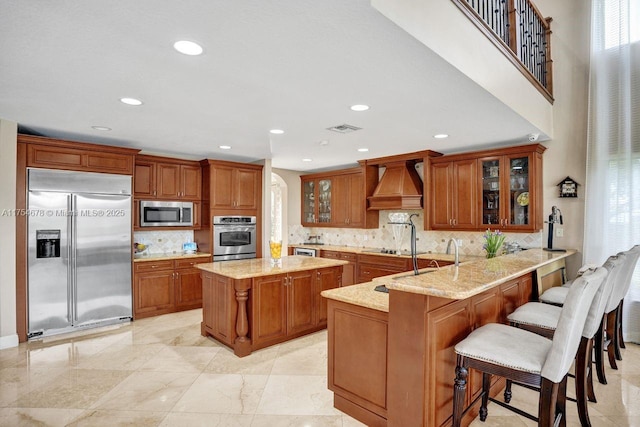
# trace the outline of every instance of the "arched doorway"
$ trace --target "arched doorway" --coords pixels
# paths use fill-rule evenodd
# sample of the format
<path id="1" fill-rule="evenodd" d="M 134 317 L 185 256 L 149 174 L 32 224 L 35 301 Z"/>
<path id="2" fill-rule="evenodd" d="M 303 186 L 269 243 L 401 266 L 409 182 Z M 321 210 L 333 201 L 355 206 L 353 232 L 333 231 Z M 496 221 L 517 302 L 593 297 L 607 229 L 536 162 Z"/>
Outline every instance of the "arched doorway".
<path id="1" fill-rule="evenodd" d="M 271 226 L 270 239 L 276 241 L 281 240 L 282 242 L 283 248 L 286 248 L 288 243 L 287 228 L 287 183 L 277 174 L 272 172 L 271 181 Z"/>

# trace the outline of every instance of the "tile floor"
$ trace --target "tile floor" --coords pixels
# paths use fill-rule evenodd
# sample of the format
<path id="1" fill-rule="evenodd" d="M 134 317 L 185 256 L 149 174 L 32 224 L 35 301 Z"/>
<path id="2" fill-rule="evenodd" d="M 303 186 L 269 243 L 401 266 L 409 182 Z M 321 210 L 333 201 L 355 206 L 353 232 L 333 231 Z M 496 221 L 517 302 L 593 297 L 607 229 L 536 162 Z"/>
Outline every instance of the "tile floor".
<path id="1" fill-rule="evenodd" d="M 257 427 L 300 426 L 310 427 L 333 426 L 355 427 L 363 425 L 333 408 L 332 394 L 326 387 L 326 330 L 256 352 L 245 358 L 236 358 L 229 349 L 199 335 L 201 309 L 136 321 L 130 324 L 43 342 L 35 342 L 0 351 L 0 426 L 253 426 Z M 599 404 L 590 405 L 592 426 L 640 426 L 640 346 L 628 344 L 619 371 L 607 370 L 609 385 L 596 387 Z M 489 417 L 484 424 L 477 420 L 471 426 L 531 426 L 536 424 L 494 405 L 489 405 Z M 534 412 L 537 400 L 534 393 L 523 389 L 514 389 L 514 401 Z M 569 426 L 578 426 L 575 405 L 569 404 Z"/>

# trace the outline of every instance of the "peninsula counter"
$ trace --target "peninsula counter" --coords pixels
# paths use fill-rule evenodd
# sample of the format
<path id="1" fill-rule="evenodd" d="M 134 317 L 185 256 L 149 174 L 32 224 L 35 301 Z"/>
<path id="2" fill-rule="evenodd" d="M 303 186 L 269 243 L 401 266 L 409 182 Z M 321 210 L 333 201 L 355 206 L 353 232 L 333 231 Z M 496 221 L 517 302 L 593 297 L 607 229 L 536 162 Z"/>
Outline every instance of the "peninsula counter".
<path id="1" fill-rule="evenodd" d="M 506 316 L 536 295 L 540 286 L 545 287 L 544 278 L 562 279 L 564 275 L 564 259 L 576 252 L 571 250 L 563 253 L 532 249 L 515 254 L 466 262 L 457 267 L 452 265 L 436 269 L 420 270 L 422 274 L 402 273 L 376 279 L 372 282 L 322 292 L 322 296 L 328 299 L 328 384 L 334 395 L 334 406 L 370 426 L 446 426 L 451 424 L 453 385 L 456 358 L 453 347 L 473 330 L 487 323 L 506 322 Z M 469 376 L 467 404 L 480 392 L 482 376 L 472 371 Z M 467 426 L 477 414 L 477 408 L 469 412 L 463 422 Z M 387 295 L 373 289 L 382 283 L 390 290 Z M 491 392 L 497 393 L 501 388 L 499 383 Z"/>

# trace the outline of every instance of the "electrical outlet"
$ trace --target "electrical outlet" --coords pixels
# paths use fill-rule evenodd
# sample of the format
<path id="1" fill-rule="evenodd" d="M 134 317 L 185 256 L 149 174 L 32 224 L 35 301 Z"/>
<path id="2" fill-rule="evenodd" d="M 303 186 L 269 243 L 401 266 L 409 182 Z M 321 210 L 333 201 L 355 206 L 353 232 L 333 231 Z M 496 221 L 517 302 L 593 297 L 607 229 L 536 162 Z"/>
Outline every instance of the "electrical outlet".
<path id="1" fill-rule="evenodd" d="M 556 227 L 556 231 L 555 233 L 556 237 L 563 237 L 563 229 L 562 227 L 558 227 L 557 229 Z"/>
<path id="2" fill-rule="evenodd" d="M 363 239 L 364 241 L 368 241 L 368 235 L 363 235 Z"/>
<path id="3" fill-rule="evenodd" d="M 462 239 L 457 239 L 456 242 L 459 248 L 460 247 L 462 246 Z"/>

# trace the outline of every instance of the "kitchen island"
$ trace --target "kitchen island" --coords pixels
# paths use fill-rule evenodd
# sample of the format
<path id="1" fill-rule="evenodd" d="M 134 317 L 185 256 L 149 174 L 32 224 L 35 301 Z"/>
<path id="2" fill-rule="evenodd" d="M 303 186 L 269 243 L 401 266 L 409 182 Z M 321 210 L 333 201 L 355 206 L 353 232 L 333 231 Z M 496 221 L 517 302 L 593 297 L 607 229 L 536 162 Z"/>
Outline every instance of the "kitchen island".
<path id="1" fill-rule="evenodd" d="M 515 254 L 463 263 L 459 267 L 448 266 L 437 269 L 420 270 L 422 274 L 403 273 L 376 279 L 372 282 L 322 292 L 328 301 L 328 386 L 334 393 L 334 407 L 371 426 L 445 426 L 451 423 L 454 375 L 456 359 L 453 347 L 473 330 L 486 323 L 506 321 L 506 316 L 531 299 L 537 292 L 538 275 L 554 276 L 549 266 L 563 269 L 564 259 L 576 252 L 556 253 L 533 249 Z M 467 404 L 477 396 L 481 388 L 481 375 L 471 371 L 467 391 Z M 467 426 L 477 414 L 477 406 L 467 414 L 463 422 Z M 389 294 L 374 291 L 375 286 L 385 284 Z M 496 384 L 491 393 L 498 394 L 501 384 Z"/>
<path id="2" fill-rule="evenodd" d="M 233 349 L 235 354 L 240 357 L 246 356 L 255 350 L 292 339 L 325 328 L 327 323 L 327 302 L 319 295 L 323 291 L 341 286 L 342 267 L 347 261 L 299 256 L 283 257 L 277 265 L 273 265 L 271 259 L 254 259 L 200 264 L 196 266 L 201 270 L 203 290 L 203 320 L 201 324 L 202 336 L 210 336 Z"/>

